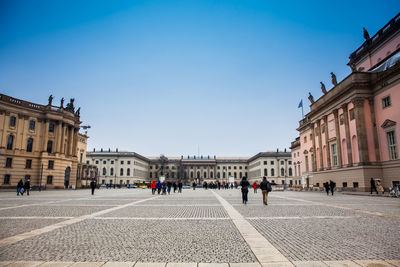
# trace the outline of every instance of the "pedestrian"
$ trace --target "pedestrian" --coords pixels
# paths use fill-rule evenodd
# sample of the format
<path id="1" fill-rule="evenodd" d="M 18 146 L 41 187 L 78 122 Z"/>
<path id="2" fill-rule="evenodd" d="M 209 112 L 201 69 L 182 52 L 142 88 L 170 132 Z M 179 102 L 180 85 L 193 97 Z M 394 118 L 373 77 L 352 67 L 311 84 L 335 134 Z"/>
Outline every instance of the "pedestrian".
<path id="1" fill-rule="evenodd" d="M 166 195 L 167 185 L 166 181 L 164 180 L 162 184 L 162 195 Z"/>
<path id="2" fill-rule="evenodd" d="M 173 182 L 172 187 L 173 185 L 173 192 L 176 193 L 177 186 L 176 182 Z"/>
<path id="3" fill-rule="evenodd" d="M 325 182 L 323 185 L 327 194 L 328 195 L 329 195 L 330 187 L 328 182 Z"/>
<path id="4" fill-rule="evenodd" d="M 26 190 L 25 191 L 29 197 L 30 187 L 30 179 L 27 179 L 24 184 L 24 187 L 22 187 Z"/>
<path id="5" fill-rule="evenodd" d="M 182 189 L 183 185 L 181 181 L 179 181 L 178 184 L 178 192 L 181 193 L 182 193 Z"/>
<path id="6" fill-rule="evenodd" d="M 156 185 L 157 191 L 159 196 L 160 192 L 161 194 L 162 183 L 159 181 L 161 180 L 159 180 Z"/>
<path id="7" fill-rule="evenodd" d="M 221 185 L 220 181 L 217 182 L 218 190 L 220 190 L 221 186 Z"/>
<path id="8" fill-rule="evenodd" d="M 377 191 L 383 194 L 384 194 L 384 189 L 381 183 L 380 179 L 376 179 L 376 185 Z"/>
<path id="9" fill-rule="evenodd" d="M 267 180 L 265 176 L 264 175 L 263 180 L 260 184 L 260 189 L 262 190 L 263 200 L 264 205 L 269 205 L 267 204 L 268 200 L 268 193 L 272 191 L 272 187 L 270 183 Z"/>
<path id="10" fill-rule="evenodd" d="M 90 184 L 91 190 L 91 195 L 94 195 L 95 187 L 96 187 L 96 183 L 93 179 Z"/>
<path id="11" fill-rule="evenodd" d="M 150 186 L 152 190 L 152 195 L 154 195 L 156 191 L 156 183 L 154 179 L 151 184 L 150 185 Z"/>
<path id="12" fill-rule="evenodd" d="M 167 190 L 169 196 L 170 194 L 171 189 L 172 185 L 172 184 L 169 180 L 167 183 Z"/>
<path id="13" fill-rule="evenodd" d="M 257 186 L 258 188 L 257 182 L 254 182 L 253 185 L 254 193 L 257 193 Z"/>
<path id="14" fill-rule="evenodd" d="M 196 187 L 196 183 L 194 181 L 192 184 L 192 185 L 194 191 Z"/>
<path id="15" fill-rule="evenodd" d="M 336 183 L 334 183 L 331 179 L 329 185 L 332 196 L 333 196 L 335 187 L 336 187 Z"/>
<path id="16" fill-rule="evenodd" d="M 370 192 L 371 195 L 374 189 L 375 193 L 376 192 L 377 195 L 378 193 L 376 186 L 375 181 L 372 177 L 370 180 L 371 189 Z"/>
<path id="17" fill-rule="evenodd" d="M 241 182 L 240 183 L 242 195 L 242 198 L 243 204 L 247 204 L 248 200 L 248 188 L 250 185 L 246 178 L 247 177 L 243 177 Z"/>
<path id="18" fill-rule="evenodd" d="M 23 194 L 23 182 L 21 178 L 17 185 L 17 196 L 21 194 L 22 196 Z"/>

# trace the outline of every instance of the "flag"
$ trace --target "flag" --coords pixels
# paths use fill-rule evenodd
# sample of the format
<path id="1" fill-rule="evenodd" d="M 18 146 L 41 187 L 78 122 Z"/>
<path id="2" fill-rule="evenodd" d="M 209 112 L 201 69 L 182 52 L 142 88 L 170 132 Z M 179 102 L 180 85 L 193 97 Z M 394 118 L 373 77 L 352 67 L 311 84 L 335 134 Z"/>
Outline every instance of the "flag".
<path id="1" fill-rule="evenodd" d="M 303 103 L 302 100 L 301 100 L 298 106 L 298 108 L 303 107 Z"/>

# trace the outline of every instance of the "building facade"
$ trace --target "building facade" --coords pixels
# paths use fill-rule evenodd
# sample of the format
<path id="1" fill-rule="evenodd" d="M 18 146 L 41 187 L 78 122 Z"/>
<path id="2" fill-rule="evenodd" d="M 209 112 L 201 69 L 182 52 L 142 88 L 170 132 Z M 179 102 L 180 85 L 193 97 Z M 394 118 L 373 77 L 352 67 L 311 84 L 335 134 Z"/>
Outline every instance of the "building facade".
<path id="1" fill-rule="evenodd" d="M 91 152 L 87 152 L 87 164 L 96 165 L 99 170 L 99 182 L 103 184 L 115 184 L 126 185 L 134 183 L 141 183 L 159 179 L 161 176 L 170 181 L 180 180 L 187 184 L 219 181 L 224 182 L 234 181 L 239 182 L 243 176 L 248 177 L 250 182 L 256 181 L 260 182 L 264 175 L 271 181 L 281 184 L 294 184 L 291 157 L 291 152 L 262 152 L 250 158 L 233 158 L 225 157 L 221 158 L 205 156 L 169 157 L 162 156 L 158 157 L 145 157 L 133 152 L 122 152 L 110 151 Z"/>
<path id="2" fill-rule="evenodd" d="M 73 100 L 64 108 L 62 98 L 60 107 L 52 105 L 53 96 L 50 96 L 48 105 L 41 105 L 14 98 L 0 93 L 0 175 L 1 179 L 0 184 L 1 188 L 15 187 L 19 180 L 30 180 L 30 185 L 52 188 L 76 187 L 80 183 L 79 179 L 85 176 L 85 171 L 81 176 L 79 171 L 84 167 L 83 159 L 86 152 L 86 144 L 87 136 L 79 134 L 80 122 L 79 110 L 75 111 Z M 96 177 L 95 166 L 91 166 L 89 175 Z M 87 165 L 85 169 L 90 169 Z"/>
<path id="3" fill-rule="evenodd" d="M 370 187 L 370 178 L 381 179 L 385 189 L 400 182 L 400 165 L 398 145 L 400 137 L 400 13 L 373 36 L 369 39 L 369 34 L 364 32 L 365 41 L 360 48 L 350 55 L 349 65 L 353 72 L 339 83 L 331 72 L 333 88 L 327 91 L 323 83 L 323 95 L 316 101 L 310 96 L 310 111 L 298 125 L 300 158 L 291 158 L 300 166 L 302 178 L 306 180 L 308 186 L 321 187 L 323 183 L 329 180 L 336 182 L 337 186 L 346 190 L 356 190 L 367 191 Z M 297 143 L 294 147 L 292 142 L 292 149 L 297 148 Z"/>

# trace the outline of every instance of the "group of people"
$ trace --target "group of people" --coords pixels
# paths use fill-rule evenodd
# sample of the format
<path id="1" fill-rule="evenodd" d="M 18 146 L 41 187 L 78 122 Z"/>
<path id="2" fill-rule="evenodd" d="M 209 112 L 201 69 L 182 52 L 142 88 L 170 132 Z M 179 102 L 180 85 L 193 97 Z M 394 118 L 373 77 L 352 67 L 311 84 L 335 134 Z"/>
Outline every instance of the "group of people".
<path id="1" fill-rule="evenodd" d="M 29 195 L 30 189 L 30 181 L 29 179 L 24 182 L 26 183 L 24 183 L 21 178 L 17 185 L 17 196 L 19 195 L 23 196 L 23 195 L 26 191 L 27 195 Z"/>
<path id="2" fill-rule="evenodd" d="M 224 182 L 221 183 L 220 181 L 207 183 L 206 180 L 203 184 L 203 188 L 207 190 L 208 188 L 211 189 L 219 189 L 217 190 L 223 189 L 227 189 L 232 188 L 230 189 L 237 188 L 238 188 L 238 183 L 236 182 L 232 183 Z M 193 183 L 192 185 L 193 189 L 195 189 L 197 185 L 194 181 Z"/>
<path id="3" fill-rule="evenodd" d="M 175 194 L 178 189 L 178 193 L 182 193 L 182 189 L 183 185 L 182 182 L 179 181 L 178 183 L 174 182 L 166 181 L 164 180 L 162 183 L 160 180 L 156 183 L 154 179 L 150 185 L 152 192 L 153 196 L 156 192 L 156 190 L 158 194 L 166 195 L 168 193 L 169 196 L 172 187 Z"/>
<path id="4" fill-rule="evenodd" d="M 374 180 L 376 179 L 371 178 L 370 181 L 371 189 L 370 194 L 374 193 L 372 192 L 375 191 L 377 195 L 379 193 L 377 192 L 384 194 L 384 189 L 379 179 Z"/>
<path id="5" fill-rule="evenodd" d="M 257 189 L 258 187 L 261 189 L 263 197 L 263 203 L 264 205 L 268 205 L 268 193 L 272 191 L 272 187 L 270 182 L 267 180 L 265 176 L 264 176 L 262 182 L 258 185 L 255 181 L 253 184 L 254 193 L 257 193 Z M 240 183 L 242 195 L 242 200 L 243 204 L 247 204 L 248 200 L 248 195 L 250 183 L 248 182 L 246 177 L 243 177 L 241 182 Z"/>
<path id="6" fill-rule="evenodd" d="M 329 182 L 325 182 L 323 185 L 328 196 L 329 194 L 330 191 L 333 197 L 335 186 L 336 188 L 336 183 L 331 180 Z"/>

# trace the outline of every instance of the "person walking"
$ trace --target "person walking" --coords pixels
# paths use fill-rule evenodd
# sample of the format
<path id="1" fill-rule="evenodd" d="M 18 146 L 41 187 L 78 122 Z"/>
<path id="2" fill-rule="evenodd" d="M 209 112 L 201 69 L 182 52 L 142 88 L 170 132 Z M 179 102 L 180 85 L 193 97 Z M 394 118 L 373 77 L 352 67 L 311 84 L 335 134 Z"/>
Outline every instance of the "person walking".
<path id="1" fill-rule="evenodd" d="M 329 185 L 332 196 L 333 196 L 335 187 L 336 187 L 336 183 L 334 183 L 331 179 Z"/>
<path id="2" fill-rule="evenodd" d="M 196 183 L 194 181 L 192 184 L 192 185 L 194 191 L 196 187 Z"/>
<path id="3" fill-rule="evenodd" d="M 242 198 L 243 204 L 247 204 L 248 200 L 248 188 L 250 185 L 246 178 L 247 177 L 243 177 L 241 182 L 240 183 L 242 195 Z"/>
<path id="4" fill-rule="evenodd" d="M 264 175 L 263 180 L 260 184 L 260 189 L 262 190 L 263 200 L 264 205 L 268 205 L 268 193 L 272 191 L 272 187 L 270 183 L 267 180 L 265 176 Z"/>
<path id="5" fill-rule="evenodd" d="M 175 183 L 174 181 L 172 185 L 173 189 L 173 192 L 176 193 L 177 187 L 176 181 Z"/>
<path id="6" fill-rule="evenodd" d="M 325 182 L 323 185 L 327 194 L 328 195 L 329 195 L 330 187 L 330 186 L 328 182 Z"/>
<path id="7" fill-rule="evenodd" d="M 220 181 L 217 182 L 218 190 L 220 190 L 221 186 L 221 185 Z"/>
<path id="8" fill-rule="evenodd" d="M 375 182 L 376 181 L 372 178 L 371 177 L 370 182 L 371 187 L 370 194 L 372 194 L 374 189 L 375 193 L 376 192 L 377 195 L 378 193 L 377 188 Z"/>
<path id="9" fill-rule="evenodd" d="M 150 185 L 150 186 L 152 190 L 152 194 L 154 195 L 156 191 L 156 183 L 154 179 L 151 184 Z"/>
<path id="10" fill-rule="evenodd" d="M 167 183 L 167 190 L 169 196 L 170 194 L 171 189 L 172 185 L 172 184 L 169 180 Z"/>
<path id="11" fill-rule="evenodd" d="M 384 189 L 381 183 L 380 179 L 376 179 L 376 187 L 378 192 L 384 194 Z"/>
<path id="12" fill-rule="evenodd" d="M 17 185 L 17 196 L 21 194 L 22 196 L 23 194 L 23 182 L 21 178 Z"/>
<path id="13" fill-rule="evenodd" d="M 254 182 L 253 185 L 254 193 L 257 193 L 257 189 L 258 187 L 257 182 Z"/>
<path id="14" fill-rule="evenodd" d="M 178 192 L 181 193 L 182 193 L 182 189 L 183 185 L 181 181 L 179 181 L 178 184 Z"/>
<path id="15" fill-rule="evenodd" d="M 162 195 L 166 195 L 167 185 L 166 181 L 164 180 L 162 184 Z"/>
<path id="16" fill-rule="evenodd" d="M 159 195 L 161 192 L 162 185 L 160 181 L 161 180 L 159 180 L 156 185 L 157 191 Z"/>
<path id="17" fill-rule="evenodd" d="M 29 196 L 30 188 L 30 179 L 27 179 L 25 182 L 23 187 L 28 196 Z"/>
<path id="18" fill-rule="evenodd" d="M 91 195 L 94 195 L 95 187 L 96 187 L 96 183 L 93 179 L 90 184 L 91 190 Z"/>

